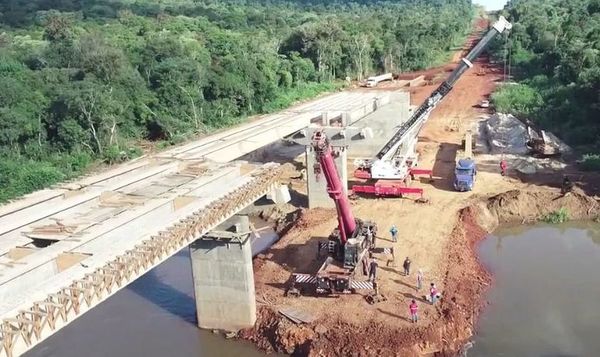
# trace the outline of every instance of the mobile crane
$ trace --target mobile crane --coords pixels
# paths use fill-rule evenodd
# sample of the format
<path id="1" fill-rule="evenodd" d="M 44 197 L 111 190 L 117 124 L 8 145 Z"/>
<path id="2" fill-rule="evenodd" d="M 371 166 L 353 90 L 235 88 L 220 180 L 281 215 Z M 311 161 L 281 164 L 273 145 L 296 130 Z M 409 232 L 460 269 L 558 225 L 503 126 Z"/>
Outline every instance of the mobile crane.
<path id="1" fill-rule="evenodd" d="M 328 238 L 328 241 L 319 243 L 317 257 L 321 256 L 320 252 L 326 250 L 328 255 L 316 274 L 292 274 L 291 285 L 286 293 L 299 296 L 299 291 L 296 286 L 297 283 L 307 283 L 315 286 L 317 293 L 348 293 L 358 289 L 373 289 L 373 282 L 356 280 L 357 269 L 370 253 L 393 253 L 393 248 L 374 248 L 374 241 L 377 231 L 377 226 L 374 222 L 355 218 L 350 207 L 350 203 L 335 165 L 334 154 L 328 138 L 322 131 L 316 131 L 311 138 L 311 146 L 319 162 L 319 167 L 315 169 L 318 176 L 324 176 L 327 186 L 327 192 L 334 202 L 337 210 L 338 226 Z"/>
<path id="2" fill-rule="evenodd" d="M 494 37 L 512 28 L 512 24 L 501 16 L 478 43 L 471 50 L 450 75 L 411 116 L 406 122 L 402 123 L 396 132 L 377 154 L 375 159 L 360 159 L 355 161 L 356 170 L 353 175 L 358 178 L 376 180 L 396 180 L 400 183 L 386 184 L 378 181 L 375 185 L 353 185 L 352 190 L 356 193 L 365 193 L 383 196 L 399 196 L 410 193 L 422 193 L 422 189 L 409 187 L 411 179 L 418 175 L 427 174 L 431 175 L 431 170 L 420 170 L 416 168 L 418 161 L 418 155 L 415 150 L 419 133 L 431 113 L 448 93 L 450 92 L 457 81 L 469 68 L 473 67 L 472 63 L 489 44 Z"/>

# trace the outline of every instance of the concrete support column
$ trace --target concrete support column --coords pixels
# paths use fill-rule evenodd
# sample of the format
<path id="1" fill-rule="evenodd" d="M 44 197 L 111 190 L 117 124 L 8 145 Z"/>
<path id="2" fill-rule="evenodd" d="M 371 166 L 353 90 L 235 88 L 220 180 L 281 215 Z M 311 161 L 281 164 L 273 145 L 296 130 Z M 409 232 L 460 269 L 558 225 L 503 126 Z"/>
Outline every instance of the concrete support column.
<path id="1" fill-rule="evenodd" d="M 254 326 L 256 319 L 256 308 L 254 278 L 253 273 L 249 220 L 247 216 L 236 216 L 218 228 L 223 230 L 210 233 L 190 245 L 190 254 L 194 284 L 198 324 L 200 328 L 233 331 Z"/>
<path id="2" fill-rule="evenodd" d="M 314 208 L 318 207 L 327 208 L 335 208 L 335 205 L 333 201 L 329 196 L 327 192 L 327 185 L 326 180 L 323 174 L 317 175 L 315 173 L 315 168 L 320 167 L 311 146 L 306 146 L 305 154 L 307 173 L 307 182 L 308 202 L 309 208 Z M 348 192 L 348 181 L 347 158 L 347 149 L 336 147 L 336 149 L 339 154 L 335 159 L 336 167 L 346 193 Z"/>

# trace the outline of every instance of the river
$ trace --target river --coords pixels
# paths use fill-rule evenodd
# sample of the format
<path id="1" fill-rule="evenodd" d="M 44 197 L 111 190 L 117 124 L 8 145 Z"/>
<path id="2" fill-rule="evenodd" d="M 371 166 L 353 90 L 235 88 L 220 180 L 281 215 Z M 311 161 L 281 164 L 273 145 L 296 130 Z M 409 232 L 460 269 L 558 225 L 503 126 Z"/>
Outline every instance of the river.
<path id="1" fill-rule="evenodd" d="M 106 357 L 129 356 L 157 357 L 248 356 L 265 356 L 249 342 L 227 340 L 222 336 L 197 328 L 193 283 L 188 249 L 186 248 L 82 316 L 28 352 L 25 357 Z M 253 239 L 253 254 L 269 246 L 277 238 L 272 229 L 268 229 L 264 223 L 254 222 L 261 239 Z"/>
<path id="2" fill-rule="evenodd" d="M 468 350 L 468 357 L 492 356 L 597 356 L 600 348 L 600 224 L 581 223 L 556 226 L 522 226 L 500 229 L 480 244 L 480 254 L 483 262 L 494 275 L 494 284 L 488 296 L 490 304 L 481 317 L 474 340 L 474 347 Z M 189 252 L 185 249 L 180 252 L 28 352 L 26 357 L 87 357 L 142 356 L 146 357 L 211 356 L 264 356 L 247 342 L 226 340 L 221 336 L 197 328 Z M 270 232 L 264 232 L 265 227 L 258 227 L 263 238 L 271 240 Z M 252 244 L 262 248 L 271 244 Z"/>
<path id="3" fill-rule="evenodd" d="M 600 349 L 600 223 L 580 223 L 555 226 L 543 225 L 502 228 L 480 244 L 480 255 L 485 265 L 494 274 L 494 284 L 488 295 L 490 304 L 481 316 L 474 341 L 474 347 L 467 352 L 468 356 L 599 356 Z"/>

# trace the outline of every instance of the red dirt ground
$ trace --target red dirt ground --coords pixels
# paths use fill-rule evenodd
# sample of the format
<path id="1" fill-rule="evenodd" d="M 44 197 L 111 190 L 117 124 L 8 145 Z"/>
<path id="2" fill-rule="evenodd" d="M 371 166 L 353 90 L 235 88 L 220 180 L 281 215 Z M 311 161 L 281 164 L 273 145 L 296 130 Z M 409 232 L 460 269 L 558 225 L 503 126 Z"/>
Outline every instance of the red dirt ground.
<path id="1" fill-rule="evenodd" d="M 255 328 L 240 332 L 240 336 L 255 342 L 261 348 L 300 355 L 323 356 L 399 356 L 454 355 L 472 334 L 473 325 L 489 283 L 489 276 L 481 267 L 476 257 L 475 244 L 500 222 L 521 219 L 535 219 L 543 212 L 566 204 L 576 217 L 589 217 L 599 211 L 595 201 L 577 194 L 557 201 L 557 190 L 544 189 L 501 176 L 493 170 L 479 173 L 475 191 L 459 195 L 451 190 L 451 179 L 457 150 L 465 130 L 484 113 L 475 106 L 490 93 L 501 74 L 488 66 L 486 58 L 482 58 L 456 83 L 455 87 L 432 114 L 421 133 L 418 146 L 422 167 L 432 167 L 437 181 L 432 185 L 415 184 L 425 188 L 431 204 L 418 204 L 409 199 L 361 200 L 352 202 L 355 216 L 375 220 L 383 233 L 380 246 L 395 246 L 398 261 L 387 266 L 389 257 L 378 256 L 380 269 L 378 279 L 381 291 L 389 300 L 370 306 L 361 294 L 347 295 L 331 298 L 307 296 L 288 298 L 283 296 L 291 272 L 315 272 L 322 261 L 315 259 L 316 242 L 327 236 L 336 225 L 335 210 L 307 210 L 289 232 L 265 254 L 254 260 L 256 296 L 269 302 L 260 308 Z M 410 255 L 414 270 L 424 268 L 426 284 L 434 280 L 444 297 L 439 305 L 432 306 L 422 301 L 422 294 L 415 291 L 414 276 L 406 277 L 400 273 L 399 266 L 406 255 Z M 277 314 L 277 308 L 284 306 L 301 309 L 318 317 L 314 324 L 296 325 Z M 410 88 L 413 104 L 418 105 L 440 84 Z M 415 326 L 408 321 L 407 306 L 412 298 L 420 301 L 420 322 Z M 424 73 L 442 81 L 456 63 L 438 69 L 409 74 L 413 77 Z M 385 234 L 392 223 L 400 227 L 398 244 L 390 242 Z M 515 189 L 504 195 L 488 198 Z M 293 184 L 301 187 L 302 180 Z M 481 69 L 486 75 L 477 75 Z"/>

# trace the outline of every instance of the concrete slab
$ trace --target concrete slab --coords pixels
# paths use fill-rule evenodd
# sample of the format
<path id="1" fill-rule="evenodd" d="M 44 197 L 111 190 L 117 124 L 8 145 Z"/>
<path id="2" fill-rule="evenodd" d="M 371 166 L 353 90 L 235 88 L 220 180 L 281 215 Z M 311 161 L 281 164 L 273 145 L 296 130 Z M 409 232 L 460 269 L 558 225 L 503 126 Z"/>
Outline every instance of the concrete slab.
<path id="1" fill-rule="evenodd" d="M 371 128 L 373 133 L 373 138 L 354 142 L 349 146 L 348 156 L 350 159 L 361 158 L 373 158 L 377 153 L 393 135 L 399 126 L 409 118 L 410 114 L 410 93 L 399 91 L 391 93 L 389 104 L 384 105 L 374 112 L 357 121 L 353 122 L 352 125 L 359 128 Z"/>

